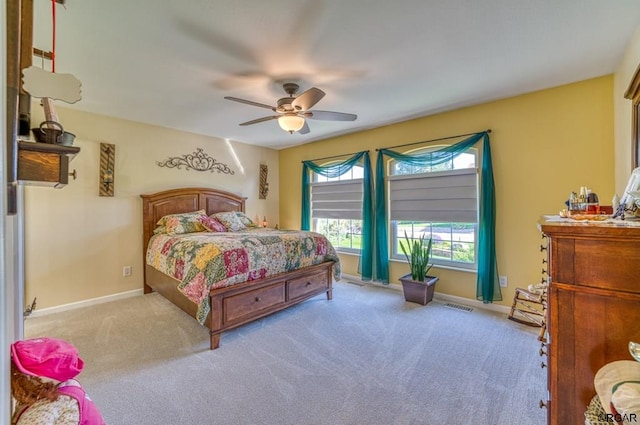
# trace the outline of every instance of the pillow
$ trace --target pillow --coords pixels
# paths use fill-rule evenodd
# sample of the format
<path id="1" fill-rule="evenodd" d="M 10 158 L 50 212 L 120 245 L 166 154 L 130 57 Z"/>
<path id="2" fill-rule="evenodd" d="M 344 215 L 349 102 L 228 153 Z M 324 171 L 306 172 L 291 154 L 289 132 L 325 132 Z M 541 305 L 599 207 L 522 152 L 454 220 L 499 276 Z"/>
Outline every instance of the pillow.
<path id="1" fill-rule="evenodd" d="M 218 220 L 226 227 L 227 231 L 238 231 L 244 229 L 246 226 L 242 222 L 235 212 L 231 211 L 232 212 L 221 212 L 213 214 L 211 217 L 215 218 Z"/>
<path id="2" fill-rule="evenodd" d="M 211 217 L 203 216 L 199 219 L 204 226 L 207 231 L 212 232 L 227 232 L 227 228 L 218 219 Z"/>
<path id="3" fill-rule="evenodd" d="M 240 220 L 245 226 L 246 227 L 258 227 L 258 225 L 254 222 L 243 212 L 236 212 L 236 214 Z"/>
<path id="4" fill-rule="evenodd" d="M 202 216 L 206 217 L 206 211 L 202 210 L 193 212 L 164 215 L 157 223 L 158 227 L 154 230 L 154 234 L 163 233 L 170 234 L 182 234 L 187 233 L 202 232 L 207 230 L 201 220 Z"/>

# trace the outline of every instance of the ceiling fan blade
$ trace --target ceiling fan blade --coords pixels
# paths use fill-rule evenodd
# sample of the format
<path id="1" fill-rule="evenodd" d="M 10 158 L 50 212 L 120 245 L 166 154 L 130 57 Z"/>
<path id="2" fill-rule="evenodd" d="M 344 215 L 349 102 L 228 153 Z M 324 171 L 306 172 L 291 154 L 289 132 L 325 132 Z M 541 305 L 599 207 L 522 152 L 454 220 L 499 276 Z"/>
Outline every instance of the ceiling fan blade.
<path id="1" fill-rule="evenodd" d="M 303 134 L 308 134 L 310 131 L 310 129 L 305 119 L 305 122 L 303 126 L 298 132 L 298 133 Z"/>
<path id="2" fill-rule="evenodd" d="M 266 117 L 260 118 L 249 121 L 242 123 L 238 124 L 241 126 L 245 126 L 249 125 L 263 122 L 268 121 L 274 119 L 276 119 L 280 116 L 268 116 Z"/>
<path id="3" fill-rule="evenodd" d="M 291 104 L 296 110 L 301 111 L 306 111 L 312 107 L 325 96 L 325 92 L 315 87 L 312 87 L 301 94 L 292 101 Z"/>
<path id="4" fill-rule="evenodd" d="M 228 100 L 232 100 L 233 101 L 250 105 L 264 108 L 269 109 L 275 112 L 275 107 L 268 105 L 256 102 L 238 98 L 229 96 L 225 96 L 224 98 Z"/>
<path id="5" fill-rule="evenodd" d="M 315 110 L 313 111 L 309 111 L 304 114 L 305 117 L 318 120 L 343 121 L 354 121 L 357 119 L 357 115 L 353 114 L 337 112 L 327 111 L 323 111 Z"/>

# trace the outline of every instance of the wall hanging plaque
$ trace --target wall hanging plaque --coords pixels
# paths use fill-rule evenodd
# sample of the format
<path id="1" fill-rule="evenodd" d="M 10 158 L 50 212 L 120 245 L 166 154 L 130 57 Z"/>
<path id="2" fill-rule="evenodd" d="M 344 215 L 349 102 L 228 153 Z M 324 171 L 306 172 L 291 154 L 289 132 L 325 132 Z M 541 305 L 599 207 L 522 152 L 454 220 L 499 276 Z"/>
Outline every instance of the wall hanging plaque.
<path id="1" fill-rule="evenodd" d="M 99 180 L 99 196 L 104 197 L 114 197 L 115 181 L 115 144 L 100 143 L 100 160 L 99 167 L 100 171 Z"/>
<path id="2" fill-rule="evenodd" d="M 269 189 L 269 184 L 267 180 L 268 174 L 268 166 L 265 164 L 260 164 L 259 188 L 259 199 L 266 199 L 268 195 Z"/>
<path id="3" fill-rule="evenodd" d="M 197 150 L 190 154 L 186 154 L 181 157 L 170 157 L 164 161 L 157 161 L 157 165 L 161 167 L 174 168 L 180 169 L 184 166 L 186 170 L 192 169 L 199 171 L 208 171 L 233 175 L 236 173 L 229 168 L 226 164 L 219 162 L 204 152 L 202 148 L 197 148 Z"/>

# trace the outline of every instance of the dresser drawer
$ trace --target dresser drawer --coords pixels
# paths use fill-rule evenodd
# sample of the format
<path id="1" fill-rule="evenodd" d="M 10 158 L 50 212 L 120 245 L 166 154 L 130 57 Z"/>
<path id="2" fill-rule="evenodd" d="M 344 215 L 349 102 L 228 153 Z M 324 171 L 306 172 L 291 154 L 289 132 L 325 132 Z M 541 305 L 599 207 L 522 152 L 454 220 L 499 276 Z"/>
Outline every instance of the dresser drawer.
<path id="1" fill-rule="evenodd" d="M 623 291 L 640 294 L 640 284 L 637 278 L 637 267 L 633 266 L 640 263 L 640 240 L 602 239 L 561 238 L 554 242 L 552 264 L 552 281 L 557 282 L 610 290 Z"/>
<path id="2" fill-rule="evenodd" d="M 233 322 L 239 322 L 249 317 L 254 316 L 263 310 L 267 310 L 273 307 L 279 306 L 285 302 L 285 286 L 284 281 L 276 284 L 225 298 L 223 304 L 224 315 L 223 319 L 226 324 Z"/>
<path id="3" fill-rule="evenodd" d="M 305 277 L 298 278 L 287 281 L 288 289 L 288 300 L 293 300 L 304 297 L 313 293 L 317 294 L 328 288 L 327 281 L 328 281 L 327 272 L 324 271 Z"/>

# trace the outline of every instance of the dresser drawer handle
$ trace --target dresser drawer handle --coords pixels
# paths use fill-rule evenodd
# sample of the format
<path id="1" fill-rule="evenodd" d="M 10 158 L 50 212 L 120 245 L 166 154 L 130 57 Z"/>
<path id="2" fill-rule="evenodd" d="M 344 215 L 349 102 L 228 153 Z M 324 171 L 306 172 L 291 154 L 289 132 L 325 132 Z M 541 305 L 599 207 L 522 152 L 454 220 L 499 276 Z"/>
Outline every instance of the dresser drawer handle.
<path id="1" fill-rule="evenodd" d="M 261 300 L 261 298 L 259 297 L 255 297 L 255 302 L 260 302 Z"/>
<path id="2" fill-rule="evenodd" d="M 313 282 L 307 281 L 306 285 L 307 287 L 312 285 L 312 283 Z"/>
<path id="3" fill-rule="evenodd" d="M 546 403 L 542 400 L 539 401 L 539 406 L 542 410 L 542 408 L 547 408 L 547 403 Z"/>

